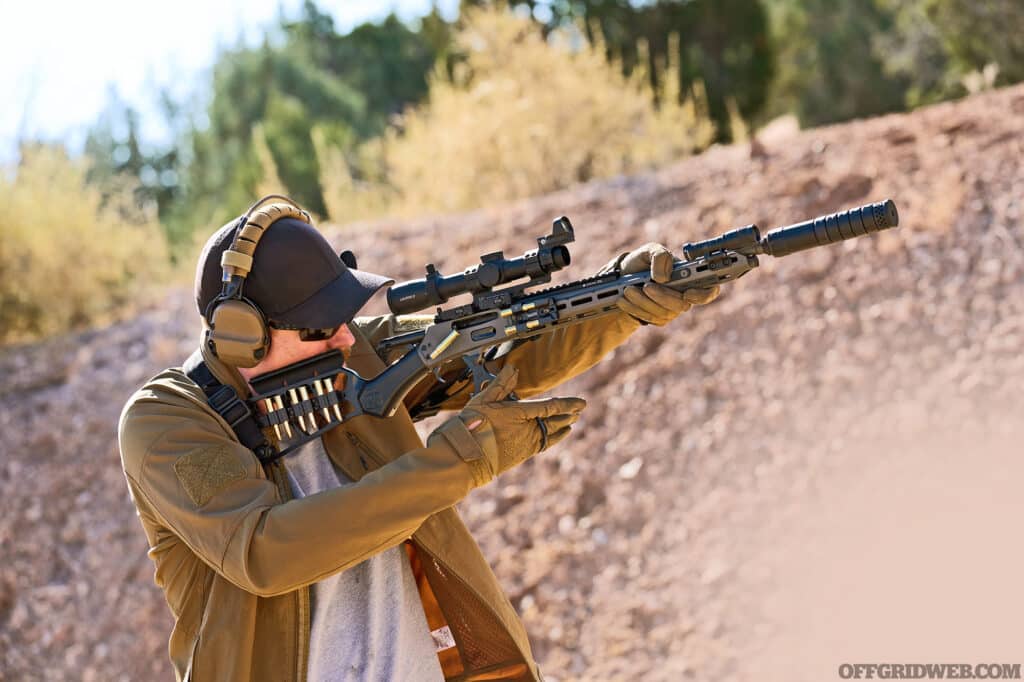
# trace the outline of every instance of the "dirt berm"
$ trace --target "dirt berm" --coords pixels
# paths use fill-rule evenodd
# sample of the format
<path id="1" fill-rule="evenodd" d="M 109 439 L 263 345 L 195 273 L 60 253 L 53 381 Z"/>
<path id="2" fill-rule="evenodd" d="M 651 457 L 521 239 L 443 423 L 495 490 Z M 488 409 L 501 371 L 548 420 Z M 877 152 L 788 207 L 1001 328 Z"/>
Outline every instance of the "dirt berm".
<path id="1" fill-rule="evenodd" d="M 420 275 L 427 261 L 456 272 L 493 249 L 522 254 L 560 213 L 570 216 L 578 232 L 568 277 L 589 275 L 612 255 L 650 239 L 677 246 L 750 222 L 768 228 L 891 196 L 900 208 L 902 227 L 878 236 L 773 261 L 728 288 L 719 301 L 664 328 L 646 328 L 601 365 L 558 392 L 586 396 L 590 405 L 572 439 L 474 494 L 460 506 L 531 633 L 537 655 L 550 680 L 835 680 L 842 662 L 1023 662 L 1019 616 L 1024 610 L 1022 386 L 1024 382 L 1024 167 L 1024 86 L 900 115 L 763 138 L 759 144 L 717 148 L 658 172 L 592 183 L 553 195 L 462 215 L 351 225 L 330 230 L 337 246 L 354 250 L 364 268 L 402 278 Z M 148 376 L 187 357 L 198 335 L 189 291 L 176 288 L 137 320 L 0 354 L 0 431 L 0 679 L 170 680 L 165 644 L 170 622 L 119 467 L 114 425 L 123 401 Z"/>

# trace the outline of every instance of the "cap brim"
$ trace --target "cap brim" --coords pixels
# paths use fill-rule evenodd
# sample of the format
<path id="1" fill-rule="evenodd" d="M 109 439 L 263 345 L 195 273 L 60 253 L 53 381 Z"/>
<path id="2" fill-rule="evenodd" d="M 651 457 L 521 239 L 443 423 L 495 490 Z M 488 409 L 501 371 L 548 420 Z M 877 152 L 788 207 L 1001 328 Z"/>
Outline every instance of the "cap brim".
<path id="1" fill-rule="evenodd" d="M 297 306 L 284 312 L 272 316 L 272 321 L 282 323 L 294 328 L 320 329 L 333 327 L 350 322 L 371 297 L 383 287 L 394 284 L 394 279 L 375 274 L 346 268 L 340 275 Z"/>

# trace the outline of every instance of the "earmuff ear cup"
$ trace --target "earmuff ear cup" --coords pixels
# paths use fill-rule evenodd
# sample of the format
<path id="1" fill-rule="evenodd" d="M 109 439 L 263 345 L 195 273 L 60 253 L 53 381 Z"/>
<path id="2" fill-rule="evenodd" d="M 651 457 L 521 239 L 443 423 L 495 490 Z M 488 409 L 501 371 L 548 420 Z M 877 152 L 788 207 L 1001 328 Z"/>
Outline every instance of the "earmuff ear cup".
<path id="1" fill-rule="evenodd" d="M 246 300 L 238 299 L 229 299 L 221 302 L 215 306 L 209 322 L 211 327 L 207 334 L 207 343 L 218 358 L 228 364 L 238 367 L 250 368 L 259 363 L 269 349 L 269 333 L 265 319 L 258 309 Z"/>

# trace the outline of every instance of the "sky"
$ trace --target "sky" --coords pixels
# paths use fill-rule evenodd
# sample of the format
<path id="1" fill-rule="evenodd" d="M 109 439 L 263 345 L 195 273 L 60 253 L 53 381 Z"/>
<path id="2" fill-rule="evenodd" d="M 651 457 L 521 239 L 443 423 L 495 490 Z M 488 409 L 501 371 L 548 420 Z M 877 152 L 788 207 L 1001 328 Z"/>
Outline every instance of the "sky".
<path id="1" fill-rule="evenodd" d="M 96 0 L 92 2 L 59 2 L 3 0 L 0 4 L 4 21 L 4 40 L 0 41 L 0 88 L 4 102 L 0 109 L 0 161 L 14 157 L 18 139 L 62 139 L 76 152 L 83 143 L 86 130 L 104 109 L 114 88 L 120 98 L 137 106 L 143 113 L 155 111 L 152 93 L 165 86 L 179 97 L 198 90 L 219 46 L 236 45 L 241 36 L 253 45 L 266 27 L 273 24 L 281 12 L 290 17 L 297 16 L 303 0 L 177 0 L 170 2 L 147 0 Z M 334 17 L 337 30 L 342 33 L 363 22 L 381 20 L 392 10 L 405 20 L 413 20 L 430 12 L 431 0 L 320 0 L 317 5 Z M 458 0 L 438 0 L 441 13 L 450 20 L 457 12 Z M 156 139 L 165 134 L 160 128 L 143 129 L 143 135 Z"/>

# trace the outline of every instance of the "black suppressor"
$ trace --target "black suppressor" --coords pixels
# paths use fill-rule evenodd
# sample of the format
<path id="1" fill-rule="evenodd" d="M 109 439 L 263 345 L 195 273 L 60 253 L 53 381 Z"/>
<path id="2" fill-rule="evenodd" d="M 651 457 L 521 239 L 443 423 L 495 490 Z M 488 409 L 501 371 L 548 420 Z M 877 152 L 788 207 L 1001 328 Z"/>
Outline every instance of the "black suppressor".
<path id="1" fill-rule="evenodd" d="M 763 253 L 778 257 L 815 247 L 850 239 L 897 226 L 899 221 L 897 209 L 892 199 L 872 204 L 769 231 L 760 241 Z"/>
<path id="2" fill-rule="evenodd" d="M 393 286 L 386 292 L 389 309 L 396 315 L 413 313 L 432 306 L 444 304 L 449 298 L 462 294 L 487 291 L 496 286 L 526 277 L 533 279 L 544 278 L 550 274 L 569 265 L 571 259 L 568 248 L 560 243 L 525 252 L 520 258 L 504 259 L 502 251 L 481 256 L 481 264 L 466 269 L 463 273 L 447 276 L 439 274 L 432 263 L 426 266 L 426 278 L 406 281 Z"/>
<path id="3" fill-rule="evenodd" d="M 764 254 L 780 257 L 804 250 L 853 238 L 897 226 L 899 221 L 897 209 L 892 199 L 790 225 L 772 230 L 762 237 L 757 227 L 753 225 L 730 231 L 718 237 L 695 243 L 687 244 L 683 247 L 687 258 L 694 259 L 722 250 L 738 251 L 750 255 Z"/>

